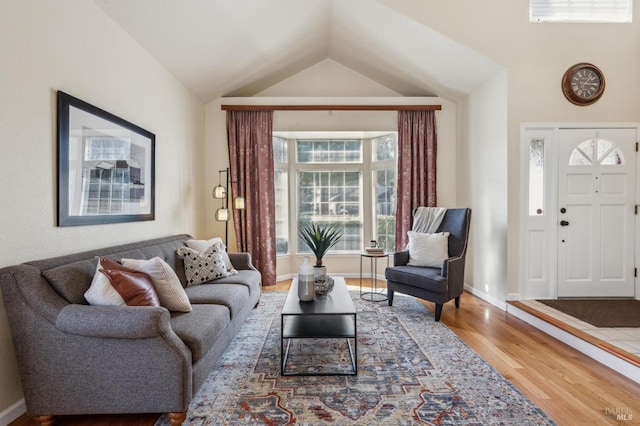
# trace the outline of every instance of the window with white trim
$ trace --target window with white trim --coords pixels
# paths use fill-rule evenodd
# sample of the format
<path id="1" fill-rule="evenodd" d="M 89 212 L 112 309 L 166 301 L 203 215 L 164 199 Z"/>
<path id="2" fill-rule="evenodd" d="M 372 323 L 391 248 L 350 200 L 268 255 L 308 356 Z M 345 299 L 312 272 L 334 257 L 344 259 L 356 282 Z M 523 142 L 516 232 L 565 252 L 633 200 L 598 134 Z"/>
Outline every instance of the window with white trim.
<path id="1" fill-rule="evenodd" d="M 276 209 L 279 213 L 287 209 L 288 235 L 296 235 L 299 223 L 312 222 L 322 224 L 336 223 L 342 228 L 344 236 L 330 252 L 361 252 L 369 238 L 377 239 L 391 252 L 394 248 L 395 233 L 396 133 L 371 138 L 347 139 L 289 139 L 274 137 L 274 151 L 276 182 Z M 278 254 L 293 252 L 310 253 L 310 249 L 297 237 L 295 247 L 288 247 L 284 251 L 284 243 L 278 244 Z M 284 214 L 276 213 L 276 233 L 278 242 L 285 238 Z M 276 149 L 283 150 L 282 144 L 288 144 L 293 152 L 289 154 L 289 162 L 281 161 L 283 156 L 276 155 Z M 290 197 L 284 190 L 278 188 L 284 185 L 284 173 L 294 181 L 289 184 Z M 293 239 L 286 239 L 292 244 Z"/>
<path id="2" fill-rule="evenodd" d="M 595 23 L 632 23 L 632 10 L 633 0 L 530 0 L 530 22 L 536 23 L 547 22 L 572 22 Z"/>

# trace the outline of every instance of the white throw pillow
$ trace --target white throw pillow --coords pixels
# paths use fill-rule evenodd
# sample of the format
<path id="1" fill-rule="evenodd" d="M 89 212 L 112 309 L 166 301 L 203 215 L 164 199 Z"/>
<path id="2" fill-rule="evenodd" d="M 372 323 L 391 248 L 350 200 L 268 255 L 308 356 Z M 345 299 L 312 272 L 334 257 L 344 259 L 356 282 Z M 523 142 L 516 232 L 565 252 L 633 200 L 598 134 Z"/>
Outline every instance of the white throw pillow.
<path id="1" fill-rule="evenodd" d="M 225 262 L 222 255 L 224 251 L 217 245 L 212 245 L 203 254 L 197 251 L 188 247 L 182 247 L 177 250 L 177 255 L 184 257 L 184 269 L 188 287 L 200 284 L 217 279 L 233 275 L 226 268 Z"/>
<path id="2" fill-rule="evenodd" d="M 444 260 L 449 257 L 448 250 L 448 242 L 449 232 L 443 232 L 430 234 L 424 233 L 420 233 L 413 231 L 408 231 L 409 243 L 409 261 L 407 265 L 427 267 L 435 267 L 440 268 Z"/>
<path id="3" fill-rule="evenodd" d="M 185 244 L 190 248 L 197 251 L 203 255 L 211 246 L 216 245 L 220 247 L 227 271 L 235 275 L 237 272 L 232 263 L 226 250 L 226 247 L 222 241 L 221 237 L 216 237 L 209 240 L 197 240 L 191 239 L 186 241 Z"/>
<path id="4" fill-rule="evenodd" d="M 107 276 L 100 271 L 103 267 L 99 258 L 96 270 L 91 285 L 84 295 L 85 298 L 90 305 L 96 305 L 109 306 L 113 305 L 118 306 L 126 306 L 126 302 L 119 293 L 115 290 Z"/>
<path id="5" fill-rule="evenodd" d="M 141 259 L 122 259 L 121 263 L 126 267 L 148 274 L 151 278 L 154 287 L 157 293 L 161 305 L 171 311 L 184 312 L 192 312 L 192 307 L 185 291 L 178 277 L 175 272 L 164 260 L 159 257 L 155 257 L 147 260 Z"/>

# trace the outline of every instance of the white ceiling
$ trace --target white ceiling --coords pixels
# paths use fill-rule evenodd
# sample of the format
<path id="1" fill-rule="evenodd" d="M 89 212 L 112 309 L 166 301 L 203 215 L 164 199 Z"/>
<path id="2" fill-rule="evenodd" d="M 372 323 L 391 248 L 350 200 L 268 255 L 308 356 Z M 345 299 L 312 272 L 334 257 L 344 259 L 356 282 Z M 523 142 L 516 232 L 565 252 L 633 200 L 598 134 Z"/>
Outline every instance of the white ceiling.
<path id="1" fill-rule="evenodd" d="M 500 65 L 472 50 L 373 0 L 94 0 L 108 15 L 205 103 L 222 96 L 252 96 L 326 59 L 331 59 L 404 96 L 438 96 L 455 101 L 482 84 L 501 69 Z"/>

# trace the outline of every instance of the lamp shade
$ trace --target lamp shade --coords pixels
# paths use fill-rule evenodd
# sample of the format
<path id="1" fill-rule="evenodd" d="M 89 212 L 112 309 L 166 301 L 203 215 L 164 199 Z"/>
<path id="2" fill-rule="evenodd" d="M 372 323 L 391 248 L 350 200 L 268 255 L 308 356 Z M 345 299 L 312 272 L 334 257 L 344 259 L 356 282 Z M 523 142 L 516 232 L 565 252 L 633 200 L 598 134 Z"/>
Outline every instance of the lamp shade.
<path id="1" fill-rule="evenodd" d="M 213 198 L 218 199 L 224 199 L 226 196 L 226 189 L 225 187 L 221 185 L 217 185 L 213 190 L 212 194 Z"/>
<path id="2" fill-rule="evenodd" d="M 225 221 L 225 222 L 229 220 L 229 210 L 225 208 L 220 208 L 216 210 L 215 217 L 216 221 Z"/>
<path id="3" fill-rule="evenodd" d="M 245 198 L 243 197 L 236 197 L 234 200 L 234 207 L 236 210 L 240 210 L 245 209 Z"/>

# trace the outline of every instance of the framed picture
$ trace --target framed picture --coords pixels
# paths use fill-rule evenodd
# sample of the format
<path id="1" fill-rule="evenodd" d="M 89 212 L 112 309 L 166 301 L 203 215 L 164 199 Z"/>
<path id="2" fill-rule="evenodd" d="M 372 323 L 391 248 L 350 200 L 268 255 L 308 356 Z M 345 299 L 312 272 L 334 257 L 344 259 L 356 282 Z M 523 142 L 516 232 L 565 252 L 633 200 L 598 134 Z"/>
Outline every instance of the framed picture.
<path id="1" fill-rule="evenodd" d="M 72 226 L 154 220 L 155 150 L 155 135 L 125 120 L 63 92 L 58 91 L 57 98 L 58 132 L 58 171 L 57 182 L 58 226 Z"/>

